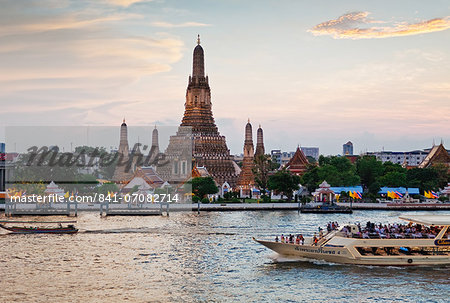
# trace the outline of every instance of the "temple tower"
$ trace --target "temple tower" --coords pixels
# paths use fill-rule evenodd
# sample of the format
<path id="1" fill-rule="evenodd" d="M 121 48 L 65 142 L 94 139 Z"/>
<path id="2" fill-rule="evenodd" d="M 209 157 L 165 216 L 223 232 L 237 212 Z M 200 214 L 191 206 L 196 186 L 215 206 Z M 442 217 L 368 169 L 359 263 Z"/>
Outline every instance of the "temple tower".
<path id="1" fill-rule="evenodd" d="M 158 153 L 159 153 L 159 146 L 158 131 L 156 127 L 156 125 L 152 132 L 152 143 L 151 147 Z"/>
<path id="2" fill-rule="evenodd" d="M 193 63 L 192 74 L 189 78 L 186 93 L 185 109 L 181 124 L 176 135 L 171 137 L 165 154 L 169 159 L 173 159 L 177 163 L 179 145 L 184 144 L 183 137 L 189 137 L 192 144 L 192 166 L 204 166 L 217 183 L 220 185 L 227 181 L 232 187 L 236 182 L 238 168 L 232 160 L 229 150 L 227 146 L 225 137 L 220 134 L 214 120 L 212 112 L 211 93 L 208 80 L 208 76 L 205 76 L 204 59 L 204 51 L 200 43 L 199 37 L 193 52 Z"/>
<path id="3" fill-rule="evenodd" d="M 257 131 L 257 142 L 256 147 L 255 156 L 262 155 L 266 154 L 265 153 L 265 150 L 263 140 L 263 131 L 261 127 L 261 125 L 259 125 L 259 127 Z"/>
<path id="4" fill-rule="evenodd" d="M 120 183 L 123 183 L 131 179 L 132 173 L 131 165 L 128 164 L 129 160 L 129 151 L 128 138 L 127 125 L 124 117 L 120 130 L 120 141 L 118 151 L 118 156 L 119 161 L 115 169 L 113 177 L 113 181 Z"/>
<path id="5" fill-rule="evenodd" d="M 128 138 L 127 125 L 124 117 L 120 130 L 120 140 L 118 152 L 119 153 L 123 155 L 128 158 L 129 152 Z"/>
<path id="6" fill-rule="evenodd" d="M 244 152 L 242 169 L 238 179 L 238 183 L 237 184 L 240 189 L 242 189 L 242 195 L 250 195 L 251 188 L 254 186 L 254 177 L 253 173 L 254 161 L 254 149 L 252 135 L 252 126 L 249 119 L 245 129 Z"/>

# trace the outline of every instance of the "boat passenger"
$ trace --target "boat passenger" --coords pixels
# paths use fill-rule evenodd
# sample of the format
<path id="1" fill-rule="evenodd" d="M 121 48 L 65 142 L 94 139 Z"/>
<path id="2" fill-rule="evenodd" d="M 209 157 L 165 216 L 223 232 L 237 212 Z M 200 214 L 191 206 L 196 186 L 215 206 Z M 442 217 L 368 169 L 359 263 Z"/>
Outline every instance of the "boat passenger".
<path id="1" fill-rule="evenodd" d="M 316 236 L 314 234 L 313 241 L 313 245 L 317 246 L 318 240 Z"/>
<path id="2" fill-rule="evenodd" d="M 276 236 L 275 241 L 275 242 L 279 242 L 279 240 L 278 236 Z"/>
<path id="3" fill-rule="evenodd" d="M 285 240 L 285 238 L 283 234 L 281 236 L 281 242 L 284 242 Z"/>

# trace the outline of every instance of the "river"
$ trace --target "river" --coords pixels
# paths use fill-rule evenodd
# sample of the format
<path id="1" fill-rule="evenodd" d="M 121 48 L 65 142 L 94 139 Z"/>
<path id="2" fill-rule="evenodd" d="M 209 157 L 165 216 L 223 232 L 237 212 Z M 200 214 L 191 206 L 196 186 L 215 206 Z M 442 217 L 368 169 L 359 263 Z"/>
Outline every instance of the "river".
<path id="1" fill-rule="evenodd" d="M 400 222 L 398 211 L 356 211 L 352 214 L 300 214 L 295 211 L 241 211 L 233 212 L 174 212 L 169 216 L 133 217 L 114 217 L 100 218 L 97 213 L 82 213 L 77 217 L 80 233 L 72 235 L 53 235 L 39 234 L 31 235 L 9 234 L 2 231 L 0 235 L 0 302 L 293 302 L 448 302 L 450 287 L 449 268 L 414 268 L 376 267 L 341 265 L 315 261 L 309 262 L 284 259 L 252 240 L 253 236 L 260 238 L 272 239 L 278 234 L 301 233 L 309 235 L 317 231 L 318 226 L 325 228 L 328 221 L 343 223 L 368 221 L 386 223 Z M 432 212 L 407 212 L 407 214 L 450 214 L 448 211 Z M 21 219 L 37 219 L 31 217 Z"/>

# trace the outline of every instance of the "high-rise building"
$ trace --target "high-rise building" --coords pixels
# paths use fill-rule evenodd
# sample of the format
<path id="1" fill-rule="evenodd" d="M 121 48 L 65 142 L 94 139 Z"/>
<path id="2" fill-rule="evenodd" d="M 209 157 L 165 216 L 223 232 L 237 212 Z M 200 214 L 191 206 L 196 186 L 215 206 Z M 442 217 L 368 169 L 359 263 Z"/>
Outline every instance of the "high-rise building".
<path id="1" fill-rule="evenodd" d="M 198 38 L 197 45 L 194 49 L 193 56 L 193 67 L 192 74 L 189 78 L 188 86 L 186 92 L 185 112 L 180 126 L 176 135 L 171 136 L 168 147 L 165 153 L 168 158 L 172 160 L 175 166 L 179 163 L 184 163 L 182 158 L 180 161 L 175 160 L 181 156 L 176 153 L 183 141 L 188 136 L 192 142 L 192 166 L 206 167 L 207 170 L 219 185 L 227 182 L 232 186 L 236 184 L 238 167 L 233 161 L 226 143 L 225 136 L 220 135 L 212 114 L 211 92 L 208 79 L 205 75 L 204 62 L 204 51 L 200 43 L 200 38 Z M 174 167 L 174 170 L 179 171 L 179 167 Z"/>
<path id="2" fill-rule="evenodd" d="M 353 155 L 353 145 L 351 141 L 346 142 L 348 143 L 343 144 L 343 155 Z"/>
<path id="3" fill-rule="evenodd" d="M 319 156 L 319 148 L 317 147 L 300 147 L 301 151 L 303 152 L 306 157 L 309 157 L 307 156 L 314 158 L 316 160 L 318 160 Z"/>

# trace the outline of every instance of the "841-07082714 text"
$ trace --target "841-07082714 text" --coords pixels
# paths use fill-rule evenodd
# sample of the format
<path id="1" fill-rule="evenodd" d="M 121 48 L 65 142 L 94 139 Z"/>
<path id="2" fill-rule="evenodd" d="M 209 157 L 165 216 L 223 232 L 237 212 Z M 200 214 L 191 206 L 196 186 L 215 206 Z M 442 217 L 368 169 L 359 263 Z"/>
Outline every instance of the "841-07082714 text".
<path id="1" fill-rule="evenodd" d="M 95 203 L 97 202 L 102 203 L 106 202 L 111 203 L 176 203 L 179 199 L 178 194 L 138 194 L 140 193 L 127 194 L 123 196 L 115 194 L 100 194 L 96 193 L 92 195 L 73 195 L 66 197 L 54 194 L 50 195 L 35 195 L 11 196 L 10 198 L 12 203 L 62 203 L 68 202 L 87 203 Z"/>

